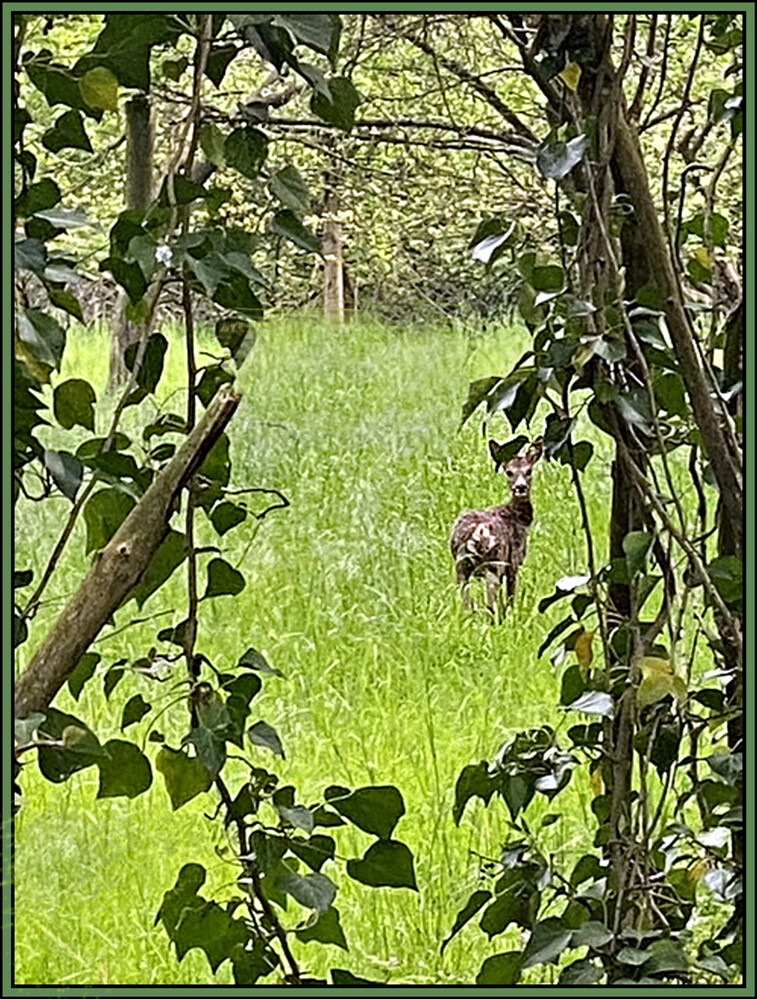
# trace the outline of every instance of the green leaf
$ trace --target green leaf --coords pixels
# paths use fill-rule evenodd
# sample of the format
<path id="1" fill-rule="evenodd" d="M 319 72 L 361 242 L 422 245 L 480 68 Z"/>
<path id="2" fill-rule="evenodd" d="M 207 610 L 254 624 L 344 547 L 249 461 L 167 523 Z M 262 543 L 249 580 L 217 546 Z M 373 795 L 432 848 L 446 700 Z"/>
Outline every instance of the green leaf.
<path id="1" fill-rule="evenodd" d="M 348 951 L 346 939 L 340 924 L 339 911 L 332 906 L 319 914 L 317 920 L 303 929 L 296 930 L 295 935 L 297 939 L 304 943 L 315 941 L 326 944 L 332 944 Z"/>
<path id="2" fill-rule="evenodd" d="M 87 535 L 85 549 L 87 553 L 104 547 L 126 518 L 136 502 L 133 497 L 115 488 L 107 488 L 99 491 L 90 497 L 84 507 L 83 514 L 87 530 Z"/>
<path id="3" fill-rule="evenodd" d="M 29 585 L 32 581 L 34 577 L 33 570 L 30 569 L 26 570 L 13 570 L 13 588 L 23 588 Z"/>
<path id="4" fill-rule="evenodd" d="M 245 652 L 237 663 L 237 668 L 243 667 L 249 669 L 259 671 L 264 674 L 274 675 L 279 677 L 283 676 L 282 672 L 269 664 L 266 658 L 257 650 L 250 646 Z"/>
<path id="5" fill-rule="evenodd" d="M 277 810 L 282 820 L 294 827 L 302 830 L 309 835 L 314 827 L 314 817 L 311 810 L 301 805 L 287 805 L 276 801 L 276 794 L 274 794 L 274 802 Z"/>
<path id="6" fill-rule="evenodd" d="M 152 785 L 152 772 L 149 761 L 137 746 L 127 741 L 112 739 L 103 746 L 109 757 L 98 762 L 99 774 L 98 798 L 115 797 L 124 797 L 133 798 L 146 791 Z"/>
<path id="7" fill-rule="evenodd" d="M 743 600 L 743 564 L 740 559 L 730 555 L 722 555 L 710 562 L 707 569 L 713 584 L 725 603 L 730 607 L 737 610 L 741 608 Z"/>
<path id="8" fill-rule="evenodd" d="M 258 721 L 249 728 L 247 732 L 248 736 L 253 744 L 268 749 L 283 760 L 286 757 L 279 737 L 275 729 L 263 721 Z"/>
<path id="9" fill-rule="evenodd" d="M 350 80 L 343 77 L 332 77 L 327 82 L 329 94 L 328 98 L 322 92 L 316 91 L 311 98 L 310 105 L 312 111 L 320 118 L 330 124 L 344 131 L 349 132 L 353 126 L 355 118 L 355 111 L 361 100 L 360 95 Z"/>
<path id="10" fill-rule="evenodd" d="M 178 81 L 188 65 L 188 60 L 186 55 L 174 60 L 164 60 L 161 66 L 162 75 L 166 78 L 176 82 Z"/>
<path id="11" fill-rule="evenodd" d="M 196 395 L 206 409 L 220 387 L 227 384 L 232 384 L 234 380 L 233 376 L 221 364 L 212 365 L 205 369 L 196 390 Z"/>
<path id="12" fill-rule="evenodd" d="M 476 978 L 476 985 L 513 985 L 519 983 L 523 960 L 523 955 L 518 951 L 508 951 L 489 957 L 484 961 Z"/>
<path id="13" fill-rule="evenodd" d="M 370 786 L 358 789 L 345 797 L 329 797 L 329 803 L 333 808 L 359 828 L 388 841 L 398 821 L 405 811 L 402 795 L 395 786 Z"/>
<path id="14" fill-rule="evenodd" d="M 713 771 L 730 785 L 733 786 L 742 779 L 743 769 L 743 753 L 714 753 L 704 759 Z"/>
<path id="15" fill-rule="evenodd" d="M 225 432 L 212 447 L 200 468 L 199 475 L 218 483 L 221 487 L 228 485 L 231 471 L 231 464 L 229 456 L 229 441 Z"/>
<path id="16" fill-rule="evenodd" d="M 309 198 L 307 185 L 297 169 L 291 165 L 287 165 L 272 176 L 269 182 L 271 193 L 276 197 L 288 208 L 297 214 L 306 214 L 309 209 Z"/>
<path id="17" fill-rule="evenodd" d="M 224 157 L 227 165 L 248 178 L 255 179 L 258 175 L 267 155 L 268 140 L 264 133 L 254 128 L 247 127 L 235 129 L 224 141 Z"/>
<path id="18" fill-rule="evenodd" d="M 35 360 L 51 368 L 59 368 L 66 339 L 66 335 L 64 330 L 57 321 L 47 314 L 35 309 L 19 309 L 17 316 L 17 326 L 19 338 L 29 351 Z"/>
<path id="19" fill-rule="evenodd" d="M 52 708 L 48 708 L 45 720 L 39 727 L 39 732 L 54 739 L 63 741 L 63 747 L 41 747 L 38 751 L 39 768 L 45 778 L 56 783 L 64 781 L 77 771 L 98 763 L 105 755 L 105 751 L 94 734 L 85 724 L 75 717 Z"/>
<path id="20" fill-rule="evenodd" d="M 613 938 L 613 932 L 603 923 L 596 920 L 589 920 L 573 931 L 572 946 L 577 947 L 585 946 L 597 949 L 610 942 Z"/>
<path id="21" fill-rule="evenodd" d="M 309 909 L 322 913 L 329 909 L 336 895 L 336 886 L 325 876 L 319 873 L 313 873 L 303 876 L 292 873 L 285 873 L 279 880 L 279 886 L 300 904 Z"/>
<path id="22" fill-rule="evenodd" d="M 236 595 L 244 589 L 246 582 L 243 575 L 221 558 L 213 558 L 207 568 L 207 580 L 206 589 L 202 599 L 214 597 L 221 595 Z"/>
<path id="23" fill-rule="evenodd" d="M 678 940 L 666 939 L 655 940 L 648 948 L 649 961 L 644 964 L 644 976 L 665 973 L 676 972 L 682 974 L 688 973 L 689 967 L 681 944 Z"/>
<path id="24" fill-rule="evenodd" d="M 210 514 L 210 519 L 217 533 L 222 536 L 228 531 L 246 519 L 247 513 L 244 508 L 230 502 L 225 501 L 214 506 Z"/>
<path id="25" fill-rule="evenodd" d="M 532 271 L 531 276 L 530 283 L 534 290 L 545 292 L 558 292 L 562 290 L 564 286 L 564 273 L 562 267 L 555 265 L 549 265 L 547 266 L 535 266 Z"/>
<path id="26" fill-rule="evenodd" d="M 88 106 L 83 99 L 79 87 L 78 77 L 67 68 L 50 63 L 50 54 L 43 51 L 35 58 L 26 63 L 25 68 L 30 80 L 36 88 L 42 92 L 51 107 L 59 104 L 63 104 L 83 110 L 89 116 L 99 120 L 102 116 L 102 112 Z"/>
<path id="27" fill-rule="evenodd" d="M 271 230 L 276 234 L 287 238 L 301 248 L 309 252 L 320 253 L 321 249 L 320 240 L 311 234 L 291 210 L 285 209 L 276 213 L 270 222 Z"/>
<path id="28" fill-rule="evenodd" d="M 241 367 L 256 341 L 256 334 L 248 321 L 237 319 L 222 319 L 217 321 L 215 329 L 217 339 L 222 346 L 230 350 L 233 359 L 237 367 Z"/>
<path id="29" fill-rule="evenodd" d="M 564 967 L 561 972 L 558 981 L 558 985 L 591 985 L 598 984 L 601 980 L 603 976 L 603 970 L 590 960 L 586 959 L 582 959 Z"/>
<path id="30" fill-rule="evenodd" d="M 127 727 L 132 724 L 139 721 L 143 716 L 151 710 L 152 705 L 144 700 L 141 694 L 136 694 L 125 704 L 122 715 L 121 726 L 122 731 Z"/>
<path id="31" fill-rule="evenodd" d="M 560 954 L 571 944 L 572 931 L 564 926 L 561 920 L 553 916 L 535 924 L 523 954 L 523 970 L 539 964 L 548 963 L 555 963 Z"/>
<path id="32" fill-rule="evenodd" d="M 86 104 L 95 109 L 113 111 L 118 111 L 118 81 L 115 75 L 105 66 L 96 66 L 86 72 L 79 82 L 80 91 Z"/>
<path id="33" fill-rule="evenodd" d="M 65 311 L 76 318 L 83 323 L 84 321 L 83 313 L 79 302 L 75 295 L 63 288 L 57 287 L 53 285 L 48 285 L 47 290 L 51 304 L 60 309 Z"/>
<path id="34" fill-rule="evenodd" d="M 84 685 L 92 676 L 101 658 L 99 654 L 89 652 L 82 655 L 74 670 L 70 675 L 67 682 L 68 688 L 74 699 L 78 701 Z"/>
<path id="35" fill-rule="evenodd" d="M 183 741 L 194 746 L 197 760 L 210 775 L 213 779 L 220 773 L 226 761 L 226 752 L 225 739 L 209 728 L 203 726 L 193 727 Z"/>
<path id="36" fill-rule="evenodd" d="M 39 712 L 34 712 L 22 719 L 18 718 L 14 718 L 14 741 L 20 745 L 25 745 L 31 741 L 40 725 L 45 720 L 46 714 Z"/>
<path id="37" fill-rule="evenodd" d="M 654 536 L 643 531 L 632 531 L 625 535 L 622 541 L 622 546 L 625 556 L 629 578 L 633 578 L 638 572 L 643 572 L 647 555 L 654 541 Z"/>
<path id="38" fill-rule="evenodd" d="M 83 475 L 83 467 L 80 461 L 68 452 L 61 451 L 45 450 L 43 454 L 43 464 L 50 474 L 55 484 L 66 497 L 73 503 L 82 481 Z"/>
<path id="39" fill-rule="evenodd" d="M 241 50 L 233 44 L 217 44 L 210 47 L 205 70 L 206 74 L 216 87 L 219 87 L 230 63 Z"/>
<path id="40" fill-rule="evenodd" d="M 485 890 L 476 890 L 470 897 L 465 905 L 458 913 L 451 931 L 441 945 L 440 954 L 442 954 L 447 945 L 453 938 L 470 920 L 492 897 L 491 891 Z"/>
<path id="41" fill-rule="evenodd" d="M 348 876 L 364 884 L 371 886 L 406 887 L 417 891 L 413 865 L 412 853 L 404 843 L 388 839 L 382 839 L 377 841 L 369 848 L 361 859 L 352 859 L 347 862 L 346 868 Z"/>
<path id="42" fill-rule="evenodd" d="M 293 838 L 288 840 L 289 849 L 309 866 L 313 871 L 319 871 L 326 861 L 334 858 L 336 845 L 334 840 L 330 836 L 315 834 L 306 839 Z"/>
<path id="43" fill-rule="evenodd" d="M 70 429 L 76 424 L 94 432 L 95 426 L 94 410 L 95 398 L 95 393 L 90 383 L 83 379 L 76 378 L 66 380 L 55 388 L 53 396 L 53 409 L 55 417 L 64 429 Z"/>
<path id="44" fill-rule="evenodd" d="M 108 669 L 104 677 L 103 686 L 105 696 L 108 700 L 110 695 L 122 678 L 125 672 L 124 668 L 120 664 L 126 661 L 121 659 L 119 664 L 114 664 Z"/>
<path id="45" fill-rule="evenodd" d="M 297 41 L 327 56 L 333 64 L 337 54 L 342 27 L 341 20 L 338 14 L 315 14 L 297 13 L 295 14 L 276 14 L 276 22 L 285 27 L 293 34 Z"/>
<path id="46" fill-rule="evenodd" d="M 379 985 L 385 985 L 386 983 L 373 980 L 369 980 L 355 975 L 344 969 L 330 969 L 332 985 L 342 986 L 353 985 L 359 986 L 368 985 L 374 986 Z"/>
<path id="47" fill-rule="evenodd" d="M 53 127 L 48 129 L 44 134 L 41 141 L 44 147 L 55 153 L 64 148 L 79 148 L 91 153 L 93 148 L 84 128 L 81 114 L 78 110 L 72 109 L 60 116 L 56 121 Z"/>
<path id="48" fill-rule="evenodd" d="M 149 394 L 154 393 L 163 372 L 164 360 L 168 347 L 168 342 L 161 333 L 150 335 L 144 354 L 141 365 L 137 373 L 137 387 L 130 395 L 127 400 L 127 406 L 140 402 Z M 131 344 L 124 353 L 124 363 L 129 371 L 133 371 L 136 363 L 138 344 Z"/>
<path id="49" fill-rule="evenodd" d="M 469 384 L 468 396 L 462 407 L 461 422 L 460 427 L 464 424 L 481 403 L 489 398 L 494 388 L 504 381 L 500 376 L 491 376 L 489 377 L 477 380 Z"/>
<path id="50" fill-rule="evenodd" d="M 566 142 L 560 140 L 550 139 L 541 145 L 537 154 L 537 167 L 545 178 L 559 180 L 565 177 L 583 159 L 588 143 L 587 136 L 579 135 Z"/>
<path id="51" fill-rule="evenodd" d="M 208 770 L 198 759 L 190 757 L 184 752 L 163 745 L 156 756 L 155 767 L 163 774 L 173 810 L 176 810 L 196 796 L 210 788 L 212 781 L 212 776 Z"/>
<path id="52" fill-rule="evenodd" d="M 28 186 L 15 200 L 15 211 L 17 216 L 28 217 L 55 206 L 61 199 L 60 187 L 50 178 L 46 178 L 39 182 Z"/>
<path id="53" fill-rule="evenodd" d="M 468 765 L 461 771 L 456 784 L 455 793 L 455 802 L 453 808 L 453 816 L 456 824 L 458 826 L 468 800 L 474 796 L 481 798 L 487 806 L 496 788 L 496 780 L 489 772 L 488 764 L 484 761 L 479 762 L 481 763 Z"/>
<path id="54" fill-rule="evenodd" d="M 143 606 L 147 599 L 162 586 L 186 557 L 186 546 L 184 534 L 171 529 L 157 549 L 137 585 L 130 593 L 129 599 L 135 599 L 139 608 Z"/>
<path id="55" fill-rule="evenodd" d="M 226 163 L 224 149 L 224 136 L 220 129 L 213 123 L 209 121 L 204 121 L 200 128 L 199 139 L 202 151 L 209 162 L 220 168 L 225 167 Z"/>

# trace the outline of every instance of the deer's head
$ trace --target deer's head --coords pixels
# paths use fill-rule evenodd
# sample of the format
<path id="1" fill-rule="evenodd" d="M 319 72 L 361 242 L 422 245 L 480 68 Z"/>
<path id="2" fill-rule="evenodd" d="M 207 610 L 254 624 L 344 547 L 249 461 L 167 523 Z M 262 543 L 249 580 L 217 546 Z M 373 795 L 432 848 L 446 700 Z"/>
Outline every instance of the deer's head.
<path id="1" fill-rule="evenodd" d="M 528 499 L 530 495 L 531 478 L 533 466 L 542 454 L 542 441 L 537 439 L 524 454 L 513 457 L 504 463 L 504 470 L 511 493 L 515 499 Z M 489 440 L 490 451 L 498 470 L 502 463 L 500 455 L 501 446 L 495 440 Z"/>

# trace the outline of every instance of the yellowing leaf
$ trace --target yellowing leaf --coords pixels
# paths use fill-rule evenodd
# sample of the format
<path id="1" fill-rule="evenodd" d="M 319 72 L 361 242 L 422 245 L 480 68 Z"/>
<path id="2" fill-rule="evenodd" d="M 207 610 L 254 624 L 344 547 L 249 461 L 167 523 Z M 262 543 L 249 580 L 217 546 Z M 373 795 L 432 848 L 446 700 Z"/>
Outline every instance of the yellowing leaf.
<path id="1" fill-rule="evenodd" d="M 690 881 L 695 885 L 702 880 L 707 870 L 707 863 L 701 859 L 692 863 L 687 870 L 687 874 Z"/>
<path id="2" fill-rule="evenodd" d="M 636 659 L 636 664 L 640 669 L 642 676 L 642 680 L 637 691 L 637 703 L 640 708 L 648 706 L 661 700 L 668 695 L 672 695 L 680 702 L 685 700 L 687 695 L 685 682 L 673 673 L 673 668 L 670 660 L 658 657 L 647 656 Z"/>
<path id="3" fill-rule="evenodd" d="M 601 772 L 598 768 L 590 774 L 590 786 L 595 797 L 604 793 L 604 783 L 602 777 Z"/>
<path id="4" fill-rule="evenodd" d="M 700 246 L 694 250 L 693 255 L 705 270 L 711 270 L 711 261 L 706 247 Z"/>
<path id="5" fill-rule="evenodd" d="M 580 666 L 586 668 L 591 664 L 593 656 L 592 649 L 592 641 L 596 631 L 583 631 L 575 640 L 574 650 Z"/>
<path id="6" fill-rule="evenodd" d="M 88 71 L 79 81 L 79 87 L 83 98 L 90 107 L 103 110 L 114 111 L 118 110 L 118 81 L 112 72 L 104 66 L 98 66 Z"/>
<path id="7" fill-rule="evenodd" d="M 574 92 L 576 91 L 581 75 L 581 67 L 577 64 L 572 62 L 568 62 L 562 71 L 559 76 L 570 90 Z"/>
<path id="8" fill-rule="evenodd" d="M 571 363 L 578 369 L 582 368 L 591 358 L 595 354 L 594 345 L 582 343 L 578 346 L 571 359 Z"/>

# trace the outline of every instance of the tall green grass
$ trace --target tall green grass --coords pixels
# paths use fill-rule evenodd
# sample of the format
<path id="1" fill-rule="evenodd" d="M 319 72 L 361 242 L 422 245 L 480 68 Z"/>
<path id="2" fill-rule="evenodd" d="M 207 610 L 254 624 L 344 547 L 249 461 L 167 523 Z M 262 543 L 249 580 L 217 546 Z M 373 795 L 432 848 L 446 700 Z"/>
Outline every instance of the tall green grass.
<path id="1" fill-rule="evenodd" d="M 252 712 L 277 728 L 287 753 L 285 762 L 259 755 L 307 804 L 329 784 L 395 783 L 408 809 L 395 832 L 414 852 L 419 891 L 365 888 L 332 871 L 341 886 L 336 902 L 350 947 L 349 954 L 316 944 L 294 945 L 302 964 L 319 975 L 332 965 L 389 983 L 471 983 L 484 957 L 507 948 L 470 925 L 439 955 L 440 944 L 476 882 L 480 856 L 495 858 L 509 833 L 504 807 L 471 802 L 458 829 L 451 815 L 455 779 L 465 764 L 491 758 L 505 737 L 543 722 L 564 730 L 566 717 L 558 709 L 559 679 L 536 651 L 560 609 L 539 615 L 536 604 L 560 576 L 585 569 L 585 549 L 568 473 L 562 466 L 543 463 L 534 476 L 535 519 L 515 605 L 502 626 L 492 626 L 484 613 L 461 614 L 448 547 L 449 528 L 461 509 L 500 503 L 505 482 L 494 475 L 477 419 L 458 432 L 461 403 L 471 379 L 508 370 L 525 346 L 521 332 L 504 329 L 473 339 L 463 331 L 391 331 L 364 322 L 337 330 L 303 317 L 287 324 L 264 325 L 241 377 L 243 400 L 230 427 L 234 487 L 279 488 L 292 504 L 256 523 L 251 518 L 220 540 L 200 517 L 200 544 L 216 544 L 248 580 L 243 593 L 202 603 L 198 647 L 220 668 L 232 665 L 250 644 L 261 649 L 285 677 L 267 679 Z M 48 784 L 31 764 L 23 773 L 24 803 L 16 824 L 15 886 L 16 982 L 29 984 L 224 983 L 231 979 L 226 964 L 213 980 L 203 954 L 193 950 L 178 964 L 153 916 L 182 864 L 195 860 L 208 868 L 208 890 L 232 893 L 235 874 L 231 848 L 208 794 L 172 814 L 161 777 L 136 801 L 96 800 L 97 771 L 85 770 L 61 787 Z M 95 644 L 105 663 L 146 654 L 158 630 L 186 614 L 182 569 L 141 610 L 128 603 Z M 126 677 L 106 704 L 98 674 L 85 687 L 78 705 L 65 690 L 55 704 L 82 717 L 103 740 L 118 735 L 121 707 L 135 691 L 162 706 L 178 693 Z M 560 820 L 542 832 L 544 849 L 566 863 L 587 849 L 589 789 L 580 774 L 552 807 L 540 798 L 529 814 L 559 811 Z M 69 504 L 65 498 L 41 504 L 19 503 L 16 564 L 41 572 Z M 21 665 L 87 567 L 80 523 L 21 654 Z M 68 345 L 62 377 L 85 374 L 103 397 L 109 343 L 103 331 L 79 331 Z M 599 446 L 585 476 L 591 518 L 601 539 L 609 490 L 608 454 Z M 168 409 L 183 411 L 181 345 L 173 336 L 161 398 Z M 175 746 L 187 720 L 179 704 L 156 725 Z M 370 839 L 355 829 L 339 840 L 347 856 L 362 853 Z M 148 412 L 128 410 L 124 428 L 135 436 Z M 49 428 L 49 444 L 70 447 L 69 436 Z M 107 398 L 98 410 L 98 430 L 106 428 Z M 489 429 L 505 440 L 509 432 L 502 421 Z M 537 980 L 549 981 L 554 969 L 537 969 Z"/>

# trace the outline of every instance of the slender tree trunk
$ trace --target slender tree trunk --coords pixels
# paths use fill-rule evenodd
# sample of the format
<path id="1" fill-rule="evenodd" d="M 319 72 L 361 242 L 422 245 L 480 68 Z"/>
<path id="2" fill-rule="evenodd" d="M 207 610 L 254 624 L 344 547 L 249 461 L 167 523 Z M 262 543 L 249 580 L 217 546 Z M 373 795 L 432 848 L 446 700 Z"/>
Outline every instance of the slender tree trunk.
<path id="1" fill-rule="evenodd" d="M 324 317 L 341 325 L 350 317 L 354 306 L 354 292 L 343 260 L 343 233 L 338 217 L 340 205 L 339 189 L 341 180 L 339 172 L 331 170 L 324 173 L 324 212 L 323 241 L 324 269 L 323 303 Z"/>
<path id="2" fill-rule="evenodd" d="M 152 198 L 153 174 L 153 130 L 149 100 L 146 94 L 140 93 L 131 98 L 126 105 L 126 178 L 125 201 L 127 209 L 146 211 Z M 116 322 L 112 334 L 109 384 L 112 389 L 125 382 L 127 373 L 124 361 L 124 352 L 139 340 L 140 330 L 127 316 L 128 296 L 121 289 L 116 308 Z M 143 322 L 151 323 L 156 303 L 155 296 L 148 293 L 145 298 L 147 309 Z"/>

